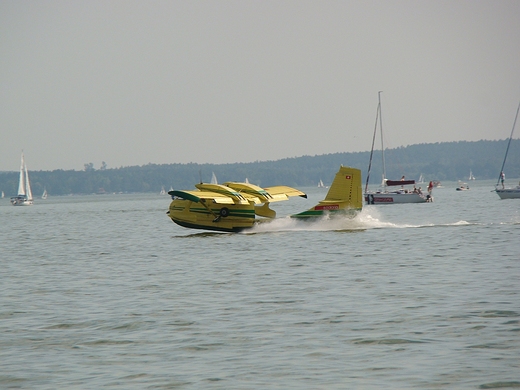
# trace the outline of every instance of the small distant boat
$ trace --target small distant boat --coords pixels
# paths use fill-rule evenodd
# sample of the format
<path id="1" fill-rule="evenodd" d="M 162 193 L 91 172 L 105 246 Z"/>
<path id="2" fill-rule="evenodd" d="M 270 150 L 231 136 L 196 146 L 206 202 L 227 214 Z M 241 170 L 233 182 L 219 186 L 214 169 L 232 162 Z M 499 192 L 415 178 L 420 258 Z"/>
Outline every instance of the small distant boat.
<path id="1" fill-rule="evenodd" d="M 471 180 L 475 180 L 474 174 L 473 176 L 471 169 L 469 175 L 468 179 Z"/>
<path id="2" fill-rule="evenodd" d="M 520 184 L 514 188 L 505 188 L 504 184 L 505 180 L 504 168 L 506 161 L 510 144 L 512 139 L 518 116 L 520 109 L 520 102 L 517 110 L 510 137 L 507 146 L 502 166 L 497 183 L 495 186 L 495 191 L 501 199 L 520 199 Z M 500 182 L 503 188 L 499 188 L 499 184 Z"/>
<path id="3" fill-rule="evenodd" d="M 1 195 L 2 200 L 5 196 L 4 192 L 2 190 Z"/>
<path id="4" fill-rule="evenodd" d="M 44 190 L 42 195 L 41 198 L 42 199 L 44 200 L 47 199 L 48 195 L 47 191 L 44 186 Z"/>
<path id="5" fill-rule="evenodd" d="M 435 181 L 432 181 L 433 187 L 438 188 L 442 188 L 441 182 L 437 180 L 433 180 Z"/>
<path id="6" fill-rule="evenodd" d="M 214 172 L 212 172 L 211 184 L 218 184 L 218 181 L 216 176 Z"/>
<path id="7" fill-rule="evenodd" d="M 458 181 L 459 185 L 456 189 L 458 191 L 464 191 L 469 190 L 469 185 L 468 187 L 467 183 L 462 183 L 460 180 Z"/>
<path id="8" fill-rule="evenodd" d="M 20 175 L 19 180 L 18 195 L 10 199 L 13 206 L 24 206 L 33 205 L 33 198 L 26 164 L 25 163 L 23 151 L 21 157 Z"/>
<path id="9" fill-rule="evenodd" d="M 162 188 L 160 192 L 160 195 L 164 195 L 168 193 L 166 191 L 163 185 Z"/>
<path id="10" fill-rule="evenodd" d="M 421 173 L 417 182 L 417 183 L 422 184 L 424 183 L 424 178 L 422 173 Z"/>
<path id="11" fill-rule="evenodd" d="M 369 163 L 364 196 L 366 202 L 373 205 L 378 204 L 391 204 L 414 203 L 420 203 L 431 202 L 433 199 L 431 195 L 431 186 L 428 190 L 428 194 L 423 194 L 421 187 L 415 188 L 415 180 L 405 180 L 405 175 L 399 180 L 388 180 L 386 177 L 386 166 L 385 164 L 382 119 L 381 104 L 381 92 L 379 92 L 378 97 L 379 102 L 376 117 L 376 124 L 374 129 L 373 140 Z M 380 131 L 382 158 L 382 189 L 378 191 L 369 191 L 368 186 L 376 136 L 379 124 Z M 400 189 L 391 191 L 387 189 L 392 186 L 400 186 Z M 409 187 L 413 185 L 413 188 Z"/>

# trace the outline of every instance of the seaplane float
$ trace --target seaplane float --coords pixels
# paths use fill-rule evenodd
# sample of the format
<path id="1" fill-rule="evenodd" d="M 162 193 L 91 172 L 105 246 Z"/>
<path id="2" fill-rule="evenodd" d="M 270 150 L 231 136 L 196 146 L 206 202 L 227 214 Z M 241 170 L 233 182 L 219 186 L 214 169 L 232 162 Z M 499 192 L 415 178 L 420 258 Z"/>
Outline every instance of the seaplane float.
<path id="1" fill-rule="evenodd" d="M 276 212 L 269 207 L 270 203 L 287 200 L 291 197 L 297 196 L 308 198 L 305 193 L 297 189 L 286 186 L 278 186 L 262 188 L 253 184 L 240 182 L 228 182 L 221 184 L 203 183 L 195 184 L 196 190 L 172 190 L 167 193 L 172 196 L 172 201 L 167 212 L 172 221 L 181 226 L 188 228 L 227 232 L 237 232 L 252 228 L 255 224 L 268 221 L 276 218 Z M 361 183 L 361 170 L 345 166 L 341 166 L 336 174 L 324 200 L 307 210 L 289 217 L 305 220 L 310 220 L 322 217 L 327 214 L 342 215 L 353 217 L 362 209 L 363 201 Z"/>

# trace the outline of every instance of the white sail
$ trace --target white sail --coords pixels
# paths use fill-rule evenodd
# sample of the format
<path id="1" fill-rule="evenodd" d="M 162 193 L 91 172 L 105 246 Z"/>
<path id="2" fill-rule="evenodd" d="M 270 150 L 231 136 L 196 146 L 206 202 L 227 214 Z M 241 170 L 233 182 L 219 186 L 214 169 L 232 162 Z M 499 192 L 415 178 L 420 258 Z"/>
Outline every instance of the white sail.
<path id="1" fill-rule="evenodd" d="M 218 184 L 217 178 L 214 172 L 212 172 L 211 184 Z"/>
<path id="2" fill-rule="evenodd" d="M 27 167 L 24 163 L 25 181 L 25 185 L 27 200 L 32 201 L 33 199 L 32 193 L 30 185 L 29 177 L 27 169 Z"/>
<path id="3" fill-rule="evenodd" d="M 25 196 L 26 194 L 26 185 L 25 176 L 24 165 L 25 167 L 24 156 L 22 152 L 21 159 L 20 173 L 19 180 L 18 195 L 21 196 Z"/>
<path id="4" fill-rule="evenodd" d="M 47 199 L 48 195 L 48 194 L 45 188 L 44 189 L 43 193 L 41 197 L 43 199 Z"/>

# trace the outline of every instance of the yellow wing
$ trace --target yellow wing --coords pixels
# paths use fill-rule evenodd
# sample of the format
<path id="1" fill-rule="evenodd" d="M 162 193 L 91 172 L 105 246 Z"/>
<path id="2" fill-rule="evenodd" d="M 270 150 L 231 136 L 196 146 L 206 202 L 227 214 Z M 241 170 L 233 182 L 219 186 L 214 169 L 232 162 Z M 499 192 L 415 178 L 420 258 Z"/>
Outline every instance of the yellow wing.
<path id="1" fill-rule="evenodd" d="M 253 184 L 248 183 L 234 182 L 227 182 L 222 184 L 238 192 L 250 201 L 256 204 L 272 201 L 272 197 L 267 191 L 260 187 Z"/>
<path id="2" fill-rule="evenodd" d="M 195 202 L 205 203 L 206 201 L 210 201 L 217 204 L 247 204 L 250 203 L 243 199 L 236 200 L 229 196 L 224 195 L 216 192 L 195 190 L 193 191 L 174 190 L 168 192 L 171 196 Z"/>
<path id="3" fill-rule="evenodd" d="M 292 196 L 300 196 L 306 198 L 306 194 L 294 188 L 286 186 L 276 186 L 267 188 L 263 188 L 249 183 L 233 182 L 227 182 L 222 185 L 235 190 L 245 197 L 251 200 L 256 200 L 255 203 L 272 202 L 286 200 Z"/>
<path id="4" fill-rule="evenodd" d="M 263 189 L 271 195 L 272 199 L 270 199 L 271 202 L 275 201 L 279 201 L 286 200 L 290 197 L 295 196 L 299 196 L 307 199 L 307 195 L 301 191 L 291 187 L 285 186 L 273 186 L 275 187 L 270 187 Z"/>

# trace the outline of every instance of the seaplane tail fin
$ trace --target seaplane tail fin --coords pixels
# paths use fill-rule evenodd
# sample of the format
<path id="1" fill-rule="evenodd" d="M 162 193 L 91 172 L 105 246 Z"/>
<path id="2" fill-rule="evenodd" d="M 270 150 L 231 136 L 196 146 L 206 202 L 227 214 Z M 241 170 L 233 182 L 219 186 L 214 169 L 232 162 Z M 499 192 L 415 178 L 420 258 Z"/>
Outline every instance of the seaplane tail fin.
<path id="1" fill-rule="evenodd" d="M 361 208 L 363 203 L 362 192 L 361 170 L 356 168 L 341 166 L 334 179 L 332 185 L 331 185 L 324 201 L 349 201 L 351 208 Z"/>
<path id="2" fill-rule="evenodd" d="M 296 218 L 318 217 L 327 212 L 335 213 L 338 212 L 348 212 L 354 214 L 362 209 L 363 202 L 362 189 L 361 170 L 351 167 L 341 166 L 334 179 L 324 200 L 320 201 L 317 205 L 310 209 L 301 213 L 291 216 Z"/>

